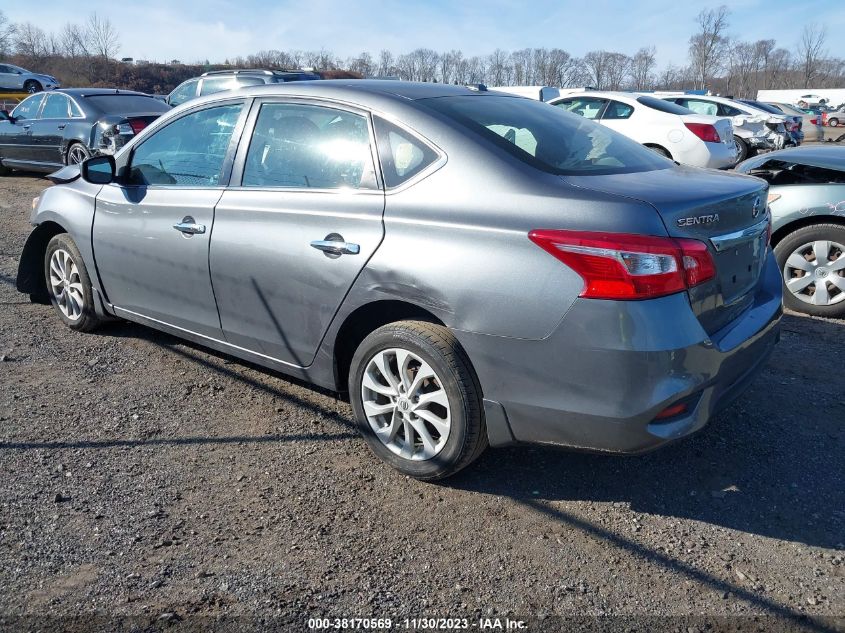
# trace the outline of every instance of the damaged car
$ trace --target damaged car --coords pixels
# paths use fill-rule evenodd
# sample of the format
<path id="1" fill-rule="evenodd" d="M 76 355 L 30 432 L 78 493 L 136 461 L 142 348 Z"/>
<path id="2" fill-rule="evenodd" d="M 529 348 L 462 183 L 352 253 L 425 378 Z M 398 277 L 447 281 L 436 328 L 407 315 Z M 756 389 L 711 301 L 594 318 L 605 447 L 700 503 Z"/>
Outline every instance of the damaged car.
<path id="1" fill-rule="evenodd" d="M 689 95 L 663 96 L 663 99 L 673 102 L 697 113 L 723 117 L 730 117 L 734 127 L 734 140 L 737 152 L 737 161 L 740 162 L 762 151 L 776 150 L 796 144 L 786 127 L 787 119 L 785 115 L 775 115 L 751 106 L 724 97 Z"/>
<path id="2" fill-rule="evenodd" d="M 768 200 L 773 222 L 772 246 L 784 281 L 784 303 L 788 308 L 815 316 L 845 318 L 845 201 L 845 146 L 804 146 L 770 153 L 750 159 L 737 166 L 736 171 L 762 178 L 770 184 Z"/>
<path id="3" fill-rule="evenodd" d="M 95 155 L 113 154 L 150 123 L 172 107 L 145 93 L 112 89 L 60 89 L 48 93 L 40 92 L 25 99 L 10 112 L 0 110 L 0 175 L 14 169 L 49 173 L 65 165 L 78 164 Z"/>

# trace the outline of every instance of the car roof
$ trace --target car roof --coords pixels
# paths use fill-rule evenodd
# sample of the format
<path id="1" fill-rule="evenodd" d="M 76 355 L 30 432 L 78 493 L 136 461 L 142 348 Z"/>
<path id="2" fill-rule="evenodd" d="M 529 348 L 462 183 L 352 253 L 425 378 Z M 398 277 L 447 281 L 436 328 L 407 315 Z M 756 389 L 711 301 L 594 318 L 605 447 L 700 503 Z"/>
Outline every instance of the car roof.
<path id="1" fill-rule="evenodd" d="M 102 96 L 113 95 L 127 95 L 153 97 L 145 93 L 141 92 L 127 90 L 103 88 L 62 88 L 50 92 L 64 93 L 71 96 L 78 97 Z"/>
<path id="2" fill-rule="evenodd" d="M 761 155 L 748 161 L 751 167 L 758 167 L 771 160 L 779 160 L 821 168 L 839 171 L 845 171 L 845 147 L 837 146 L 804 145 L 797 147 L 780 150 Z"/>

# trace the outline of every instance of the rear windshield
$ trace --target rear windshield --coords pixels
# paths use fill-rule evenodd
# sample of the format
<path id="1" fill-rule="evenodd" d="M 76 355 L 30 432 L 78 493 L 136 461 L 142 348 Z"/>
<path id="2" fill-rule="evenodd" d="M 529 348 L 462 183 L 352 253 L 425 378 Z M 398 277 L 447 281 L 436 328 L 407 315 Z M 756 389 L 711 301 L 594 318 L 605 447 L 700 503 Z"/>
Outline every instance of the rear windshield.
<path id="1" fill-rule="evenodd" d="M 515 97 L 479 95 L 421 99 L 419 103 L 445 116 L 471 131 L 487 139 L 505 151 L 522 161 L 546 172 L 562 175 L 613 174 L 656 170 L 671 167 L 671 162 L 630 139 L 603 126 L 579 116 L 541 102 Z"/>
<path id="2" fill-rule="evenodd" d="M 85 97 L 87 101 L 100 111 L 109 114 L 145 113 L 149 112 L 154 113 L 170 111 L 171 107 L 162 101 L 149 96 L 139 95 L 116 95 L 98 95 Z"/>
<path id="3" fill-rule="evenodd" d="M 750 100 L 739 100 L 743 103 L 770 113 L 781 115 L 784 112 L 768 104 L 756 101 Z"/>
<path id="4" fill-rule="evenodd" d="M 643 105 L 652 109 L 671 114 L 682 115 L 694 114 L 691 110 L 675 103 L 648 96 L 642 96 L 637 98 L 637 101 Z"/>

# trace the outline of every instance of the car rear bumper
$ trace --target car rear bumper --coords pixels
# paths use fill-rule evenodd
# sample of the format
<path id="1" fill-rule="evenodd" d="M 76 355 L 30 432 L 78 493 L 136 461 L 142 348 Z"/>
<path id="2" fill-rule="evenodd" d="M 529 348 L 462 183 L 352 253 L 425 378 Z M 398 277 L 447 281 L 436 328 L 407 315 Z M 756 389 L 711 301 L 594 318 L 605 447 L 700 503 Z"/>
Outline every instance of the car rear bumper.
<path id="1" fill-rule="evenodd" d="M 585 450 L 622 453 L 642 453 L 702 429 L 711 417 L 740 395 L 762 368 L 778 340 L 781 315 L 781 281 L 775 260 L 770 254 L 755 293 L 754 302 L 742 315 L 714 335 L 708 336 L 693 313 L 685 293 L 647 301 L 620 302 L 592 300 L 576 300 L 553 334 L 540 341 L 507 339 L 457 332 L 478 373 L 485 399 L 501 404 L 508 428 L 491 433 L 491 445 L 519 442 L 556 444 Z M 654 421 L 659 413 L 680 402 L 687 403 L 688 411 L 664 421 Z"/>

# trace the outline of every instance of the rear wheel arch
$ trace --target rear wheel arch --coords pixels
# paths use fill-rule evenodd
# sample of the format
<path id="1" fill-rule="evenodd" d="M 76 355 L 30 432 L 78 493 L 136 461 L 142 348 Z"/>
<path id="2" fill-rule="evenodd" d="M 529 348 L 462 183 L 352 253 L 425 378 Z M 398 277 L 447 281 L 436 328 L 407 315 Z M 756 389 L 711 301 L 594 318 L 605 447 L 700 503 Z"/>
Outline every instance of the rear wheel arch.
<path id="1" fill-rule="evenodd" d="M 802 228 L 818 224 L 835 224 L 845 227 L 845 217 L 830 215 L 813 215 L 792 222 L 779 228 L 772 233 L 771 244 L 772 248 L 776 247 L 779 243 L 790 234 Z"/>
<path id="2" fill-rule="evenodd" d="M 30 234 L 25 244 L 19 263 L 16 286 L 20 292 L 28 293 L 34 302 L 50 304 L 49 295 L 47 291 L 44 275 L 44 257 L 48 244 L 53 237 L 59 234 L 67 233 L 66 229 L 56 222 L 47 221 L 38 225 Z"/>
<path id="3" fill-rule="evenodd" d="M 384 325 L 405 320 L 425 321 L 441 325 L 446 325 L 431 312 L 413 303 L 397 300 L 379 300 L 358 307 L 346 317 L 338 330 L 333 343 L 334 375 L 337 392 L 345 392 L 351 363 L 354 355 L 362 341 L 373 332 Z"/>
<path id="4" fill-rule="evenodd" d="M 666 157 L 667 158 L 671 159 L 673 158 L 670 151 L 664 147 L 658 144 L 654 143 L 644 143 L 644 146 Z"/>

